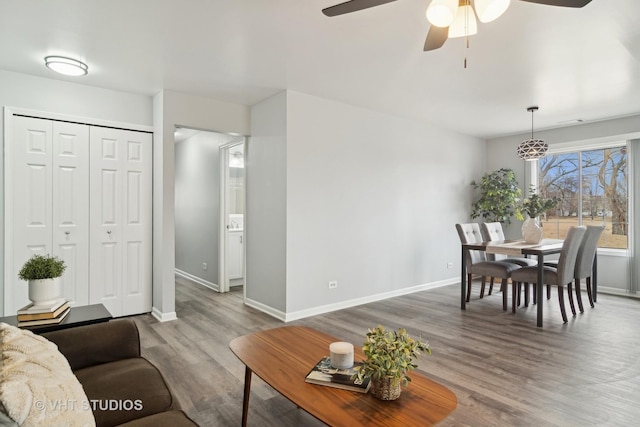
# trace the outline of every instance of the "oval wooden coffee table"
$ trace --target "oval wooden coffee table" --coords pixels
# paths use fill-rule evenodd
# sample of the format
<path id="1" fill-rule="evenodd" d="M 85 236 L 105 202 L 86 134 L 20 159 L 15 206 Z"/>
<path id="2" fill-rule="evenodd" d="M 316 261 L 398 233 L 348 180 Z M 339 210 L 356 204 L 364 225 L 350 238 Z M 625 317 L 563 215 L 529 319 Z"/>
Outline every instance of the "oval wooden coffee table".
<path id="1" fill-rule="evenodd" d="M 328 355 L 330 343 L 341 340 L 308 327 L 294 326 L 288 326 L 267 330 L 236 338 L 230 342 L 230 349 L 246 365 L 242 425 L 246 427 L 252 372 L 299 407 L 330 426 L 352 426 L 356 424 L 371 426 L 427 426 L 435 424 L 448 416 L 457 407 L 457 398 L 449 389 L 414 371 L 410 374 L 412 381 L 404 390 L 397 401 L 382 401 L 374 397 L 370 393 L 366 394 L 306 383 L 305 378 L 313 366 L 324 356 Z M 364 360 L 364 355 L 359 347 L 355 347 L 355 360 Z"/>

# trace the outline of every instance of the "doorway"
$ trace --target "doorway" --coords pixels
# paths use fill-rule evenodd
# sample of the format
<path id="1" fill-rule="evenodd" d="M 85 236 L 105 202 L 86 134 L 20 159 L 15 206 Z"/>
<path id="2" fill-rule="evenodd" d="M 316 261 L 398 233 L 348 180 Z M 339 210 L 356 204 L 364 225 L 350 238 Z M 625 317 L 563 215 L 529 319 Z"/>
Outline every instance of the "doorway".
<path id="1" fill-rule="evenodd" d="M 224 234 L 220 240 L 219 258 L 220 292 L 228 292 L 234 290 L 244 289 L 245 263 L 245 226 L 245 145 L 244 137 L 220 146 L 220 167 L 221 175 L 220 180 L 221 184 L 220 199 L 220 229 Z"/>
<path id="2" fill-rule="evenodd" d="M 240 144 L 243 149 L 244 137 L 216 132 L 176 126 L 175 143 L 175 274 L 179 277 L 212 289 L 217 292 L 228 292 L 230 288 L 221 259 L 226 263 L 227 257 L 222 258 L 221 249 L 226 255 L 227 235 L 228 215 L 222 215 L 222 202 L 227 198 L 222 196 L 226 191 L 227 183 L 232 181 L 229 177 L 235 176 L 236 172 L 225 172 L 226 169 L 236 169 L 224 165 L 228 163 L 235 165 L 236 160 L 222 159 L 228 157 L 228 147 Z M 244 208 L 244 196 L 240 192 L 240 203 L 233 205 Z M 244 243 L 244 229 L 236 227 L 237 231 L 243 230 L 242 243 Z M 230 284 L 235 284 L 237 280 L 233 279 Z"/>

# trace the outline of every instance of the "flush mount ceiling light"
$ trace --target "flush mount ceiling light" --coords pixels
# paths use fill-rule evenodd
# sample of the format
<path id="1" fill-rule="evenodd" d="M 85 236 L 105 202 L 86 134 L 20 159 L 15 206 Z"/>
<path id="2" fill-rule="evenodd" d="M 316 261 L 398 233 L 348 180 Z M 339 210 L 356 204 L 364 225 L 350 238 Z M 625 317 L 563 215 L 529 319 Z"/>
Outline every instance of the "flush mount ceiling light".
<path id="1" fill-rule="evenodd" d="M 531 138 L 523 141 L 517 146 L 517 153 L 520 158 L 527 161 L 531 161 L 539 159 L 545 156 L 548 149 L 548 146 L 544 140 L 534 139 L 533 132 L 534 127 L 533 120 L 533 113 L 539 109 L 537 106 L 533 106 L 526 109 L 531 112 L 532 118 L 531 117 L 532 125 Z"/>
<path id="2" fill-rule="evenodd" d="M 88 66 L 84 63 L 80 61 L 70 58 L 61 56 L 46 56 L 45 59 L 45 65 L 50 69 L 64 75 L 71 76 L 80 76 L 88 74 Z"/>

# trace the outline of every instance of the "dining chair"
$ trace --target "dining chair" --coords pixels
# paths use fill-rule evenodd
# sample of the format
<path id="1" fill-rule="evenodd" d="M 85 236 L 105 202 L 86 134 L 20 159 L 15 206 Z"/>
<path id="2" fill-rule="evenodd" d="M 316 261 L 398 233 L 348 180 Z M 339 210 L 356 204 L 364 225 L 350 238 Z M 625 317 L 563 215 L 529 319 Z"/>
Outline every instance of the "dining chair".
<path id="1" fill-rule="evenodd" d="M 506 240 L 501 222 L 492 222 L 490 223 L 482 223 L 480 226 L 484 241 L 501 241 Z M 487 260 L 500 261 L 512 263 L 523 267 L 530 266 L 537 266 L 537 260 L 519 257 L 508 257 L 507 255 L 499 254 L 487 254 Z M 494 281 L 492 276 L 490 283 L 488 294 L 491 295 Z"/>
<path id="2" fill-rule="evenodd" d="M 481 285 L 480 298 L 483 298 L 485 287 L 487 277 L 496 277 L 501 279 L 501 289 L 503 293 L 503 310 L 507 310 L 507 296 L 508 292 L 507 288 L 508 280 L 512 273 L 521 267 L 512 263 L 500 261 L 487 261 L 485 252 L 473 250 L 465 250 L 465 257 L 467 280 L 467 290 L 466 301 L 470 301 L 472 278 L 472 274 L 481 275 Z M 478 223 L 465 223 L 463 224 L 456 224 L 456 229 L 462 244 L 469 243 L 482 243 L 484 240 Z"/>
<path id="3" fill-rule="evenodd" d="M 605 228 L 602 224 L 598 226 L 586 226 L 586 232 L 578 252 L 574 275 L 576 298 L 580 312 L 584 312 L 581 294 L 581 279 L 586 279 L 586 285 L 587 293 L 591 307 L 594 308 L 594 303 L 591 283 L 592 279 L 594 263 L 599 240 Z M 557 261 L 551 261 L 549 265 L 557 264 Z M 569 286 L 567 291 L 572 292 Z"/>
<path id="4" fill-rule="evenodd" d="M 516 293 L 519 291 L 521 283 L 532 283 L 536 286 L 550 285 L 558 287 L 558 298 L 561 312 L 564 323 L 568 322 L 565 308 L 564 299 L 564 286 L 570 287 L 573 281 L 578 252 L 580 248 L 581 243 L 586 232 L 586 227 L 582 226 L 575 226 L 569 228 L 567 235 L 564 241 L 558 262 L 557 267 L 543 266 L 544 272 L 544 284 L 538 284 L 538 267 L 524 267 L 517 270 L 512 273 L 511 277 L 513 285 L 513 291 L 512 311 L 515 312 L 516 306 Z M 576 315 L 574 307 L 572 305 L 572 312 L 574 316 Z M 538 301 L 539 305 L 544 302 Z"/>

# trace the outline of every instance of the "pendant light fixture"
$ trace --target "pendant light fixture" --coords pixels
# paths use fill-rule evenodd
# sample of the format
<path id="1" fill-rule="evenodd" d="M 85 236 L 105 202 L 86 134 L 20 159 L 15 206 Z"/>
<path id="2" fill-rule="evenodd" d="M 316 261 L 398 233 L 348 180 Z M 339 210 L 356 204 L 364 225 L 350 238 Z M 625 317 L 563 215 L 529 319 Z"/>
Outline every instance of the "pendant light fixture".
<path id="1" fill-rule="evenodd" d="M 523 141 L 517 146 L 517 153 L 520 158 L 526 161 L 531 161 L 539 159 L 545 156 L 548 150 L 548 146 L 544 140 L 535 139 L 533 134 L 534 130 L 533 113 L 539 109 L 537 106 L 527 107 L 527 111 L 531 112 L 531 124 L 532 122 L 531 138 Z"/>
<path id="2" fill-rule="evenodd" d="M 45 65 L 50 69 L 64 75 L 71 76 L 82 76 L 88 74 L 88 66 L 84 63 L 80 61 L 70 58 L 61 56 L 46 56 L 45 59 Z"/>

